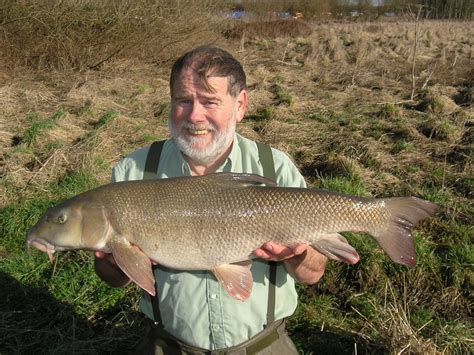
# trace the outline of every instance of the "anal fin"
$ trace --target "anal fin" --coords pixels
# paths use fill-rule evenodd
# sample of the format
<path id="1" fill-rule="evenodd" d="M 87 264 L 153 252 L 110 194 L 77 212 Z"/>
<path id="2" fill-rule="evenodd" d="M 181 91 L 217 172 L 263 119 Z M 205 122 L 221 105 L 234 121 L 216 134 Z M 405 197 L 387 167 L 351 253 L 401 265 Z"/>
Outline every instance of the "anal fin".
<path id="1" fill-rule="evenodd" d="M 357 252 L 347 241 L 343 236 L 338 233 L 326 233 L 328 234 L 321 235 L 318 239 L 312 246 L 317 250 L 331 259 L 340 261 L 344 262 L 348 264 L 354 264 L 358 262 L 360 258 Z"/>
<path id="2" fill-rule="evenodd" d="M 153 275 L 151 262 L 148 256 L 142 252 L 139 248 L 132 245 L 129 242 L 124 236 L 114 236 L 108 243 L 108 245 L 111 250 L 117 264 L 124 273 L 134 282 L 140 287 L 153 296 L 155 295 L 155 280 Z"/>

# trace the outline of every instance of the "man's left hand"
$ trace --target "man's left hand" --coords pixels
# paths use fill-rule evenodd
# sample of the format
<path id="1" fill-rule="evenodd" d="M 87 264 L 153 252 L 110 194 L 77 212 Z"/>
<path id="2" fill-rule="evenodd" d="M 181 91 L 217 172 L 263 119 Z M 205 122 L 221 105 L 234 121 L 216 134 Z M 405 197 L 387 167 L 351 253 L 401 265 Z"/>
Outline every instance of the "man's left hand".
<path id="1" fill-rule="evenodd" d="M 270 241 L 254 251 L 254 255 L 265 260 L 272 261 L 283 261 L 289 273 L 299 281 L 304 283 L 311 284 L 318 282 L 324 273 L 325 268 L 327 261 L 327 257 L 306 244 L 299 244 L 292 248 Z"/>

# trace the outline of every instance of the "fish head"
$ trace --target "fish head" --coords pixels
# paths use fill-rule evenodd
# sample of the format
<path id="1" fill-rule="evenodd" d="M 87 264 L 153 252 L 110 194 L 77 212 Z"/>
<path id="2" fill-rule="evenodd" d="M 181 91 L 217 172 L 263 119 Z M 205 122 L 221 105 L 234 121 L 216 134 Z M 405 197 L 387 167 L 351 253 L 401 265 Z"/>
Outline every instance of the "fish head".
<path id="1" fill-rule="evenodd" d="M 82 219 L 81 206 L 77 204 L 67 202 L 50 208 L 49 208 L 36 224 L 29 230 L 27 237 L 27 247 L 34 247 L 41 251 L 46 252 L 51 260 L 54 252 L 59 251 L 73 249 L 78 249 L 83 247 L 82 238 Z"/>

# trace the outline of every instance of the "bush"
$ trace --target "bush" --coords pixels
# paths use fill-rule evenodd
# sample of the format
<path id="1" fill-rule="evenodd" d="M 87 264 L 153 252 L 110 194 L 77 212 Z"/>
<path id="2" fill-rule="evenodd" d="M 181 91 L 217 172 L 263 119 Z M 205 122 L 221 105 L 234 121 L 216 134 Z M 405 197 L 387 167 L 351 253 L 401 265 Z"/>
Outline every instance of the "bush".
<path id="1" fill-rule="evenodd" d="M 0 23 L 4 34 L 0 39 L 0 55 L 11 65 L 29 66 L 35 68 L 97 68 L 107 61 L 128 56 L 134 58 L 141 57 L 157 62 L 174 58 L 176 53 L 181 53 L 185 47 L 212 40 L 212 31 L 215 25 L 210 16 L 222 2 L 218 0 L 206 1 L 204 6 L 201 1 L 187 0 L 176 2 L 169 0 L 147 0 L 136 2 L 131 0 L 105 1 L 82 0 L 84 1 L 10 1 L 0 10 Z"/>

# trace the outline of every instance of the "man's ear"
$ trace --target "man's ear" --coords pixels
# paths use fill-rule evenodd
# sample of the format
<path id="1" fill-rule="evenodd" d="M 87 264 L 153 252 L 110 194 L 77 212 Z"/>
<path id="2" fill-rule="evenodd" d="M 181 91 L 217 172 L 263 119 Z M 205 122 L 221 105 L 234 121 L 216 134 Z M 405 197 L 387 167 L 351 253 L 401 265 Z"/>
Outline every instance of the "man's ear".
<path id="1" fill-rule="evenodd" d="M 236 102 L 236 118 L 237 122 L 241 122 L 244 117 L 247 105 L 247 91 L 245 90 L 241 90 L 237 97 Z"/>

